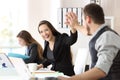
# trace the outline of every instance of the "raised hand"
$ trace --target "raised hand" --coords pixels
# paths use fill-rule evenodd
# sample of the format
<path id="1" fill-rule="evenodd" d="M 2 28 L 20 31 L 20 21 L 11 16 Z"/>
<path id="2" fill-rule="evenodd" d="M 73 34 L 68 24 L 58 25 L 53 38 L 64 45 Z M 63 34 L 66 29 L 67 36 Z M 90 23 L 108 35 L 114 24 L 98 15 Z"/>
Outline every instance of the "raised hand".
<path id="1" fill-rule="evenodd" d="M 72 12 L 68 12 L 66 15 L 66 20 L 65 24 L 71 27 L 72 28 L 77 28 L 75 27 L 79 26 L 78 18 L 76 14 Z"/>

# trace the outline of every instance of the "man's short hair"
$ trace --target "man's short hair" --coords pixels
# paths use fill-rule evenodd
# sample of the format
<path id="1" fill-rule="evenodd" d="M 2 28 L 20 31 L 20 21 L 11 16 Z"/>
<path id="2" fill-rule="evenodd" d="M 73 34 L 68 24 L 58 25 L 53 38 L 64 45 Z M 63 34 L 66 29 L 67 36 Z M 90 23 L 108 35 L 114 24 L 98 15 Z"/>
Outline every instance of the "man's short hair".
<path id="1" fill-rule="evenodd" d="M 94 23 L 99 24 L 104 24 L 105 23 L 104 14 L 102 7 L 101 7 L 97 4 L 93 3 L 89 3 L 91 4 L 86 5 L 83 11 L 84 11 L 84 16 L 87 17 L 85 16 L 90 16 L 94 22 Z"/>

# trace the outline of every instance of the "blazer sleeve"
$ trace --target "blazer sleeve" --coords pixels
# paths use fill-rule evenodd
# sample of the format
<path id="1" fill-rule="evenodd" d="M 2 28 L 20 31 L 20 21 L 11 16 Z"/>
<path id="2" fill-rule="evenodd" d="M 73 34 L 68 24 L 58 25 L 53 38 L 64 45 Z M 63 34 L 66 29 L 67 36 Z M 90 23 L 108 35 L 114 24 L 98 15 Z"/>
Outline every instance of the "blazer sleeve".
<path id="1" fill-rule="evenodd" d="M 63 36 L 64 41 L 66 45 L 70 45 L 74 44 L 77 40 L 78 35 L 77 31 L 74 33 L 73 34 L 70 30 L 70 36 L 68 36 L 68 35 L 64 33 Z"/>
<path id="2" fill-rule="evenodd" d="M 26 64 L 27 63 L 31 63 L 34 62 L 37 56 L 38 56 L 37 45 L 34 44 L 34 45 L 29 46 L 28 50 L 28 54 L 29 58 L 24 60 Z"/>
<path id="3" fill-rule="evenodd" d="M 43 63 L 42 63 L 44 67 L 46 67 L 52 63 L 47 59 L 45 59 Z"/>

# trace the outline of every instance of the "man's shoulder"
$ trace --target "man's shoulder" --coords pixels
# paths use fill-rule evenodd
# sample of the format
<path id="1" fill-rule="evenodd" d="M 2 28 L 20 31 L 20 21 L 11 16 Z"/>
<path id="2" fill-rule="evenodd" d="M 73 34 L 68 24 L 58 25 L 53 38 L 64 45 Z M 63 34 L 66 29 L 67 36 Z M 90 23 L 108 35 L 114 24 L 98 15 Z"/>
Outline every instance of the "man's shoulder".
<path id="1" fill-rule="evenodd" d="M 114 36 L 112 37 L 116 36 L 119 36 L 120 37 L 118 33 L 114 31 L 108 30 L 109 31 L 104 31 L 106 32 L 102 33 L 102 36 L 110 37 Z"/>

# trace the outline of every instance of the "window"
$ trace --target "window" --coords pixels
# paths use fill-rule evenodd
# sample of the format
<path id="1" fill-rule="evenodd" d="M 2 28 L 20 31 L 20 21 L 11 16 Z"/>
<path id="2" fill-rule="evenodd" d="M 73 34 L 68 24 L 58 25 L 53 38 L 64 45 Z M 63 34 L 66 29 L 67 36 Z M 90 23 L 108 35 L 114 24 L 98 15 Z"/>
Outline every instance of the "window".
<path id="1" fill-rule="evenodd" d="M 19 31 L 23 29 L 27 29 L 27 22 L 28 24 L 27 19 L 27 10 L 28 12 L 27 7 L 27 0 L 0 0 L 0 49 L 9 48 L 11 49 L 12 48 L 18 47 L 18 43 L 16 42 L 17 40 L 16 41 L 16 36 Z"/>
<path id="2" fill-rule="evenodd" d="M 112 16 L 105 16 L 105 23 L 113 29 L 114 29 L 114 17 Z"/>

